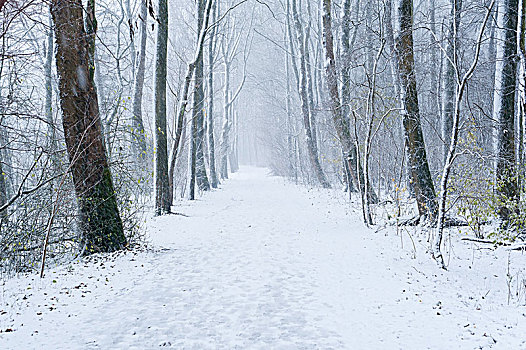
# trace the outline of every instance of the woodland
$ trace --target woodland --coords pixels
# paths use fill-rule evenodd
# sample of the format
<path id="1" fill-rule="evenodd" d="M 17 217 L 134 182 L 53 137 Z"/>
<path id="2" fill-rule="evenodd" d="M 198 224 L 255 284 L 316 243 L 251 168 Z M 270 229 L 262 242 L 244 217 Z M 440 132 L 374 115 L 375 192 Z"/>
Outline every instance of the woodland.
<path id="1" fill-rule="evenodd" d="M 242 215 L 264 218 L 269 227 L 291 226 L 278 208 L 290 210 L 291 223 L 303 215 L 311 225 L 328 225 L 321 213 L 309 217 L 308 201 L 335 220 L 358 221 L 345 235 L 365 234 L 375 247 L 389 243 L 379 232 L 395 232 L 401 243 L 409 237 L 415 259 L 418 245 L 433 268 L 427 275 L 451 273 L 454 244 L 476 245 L 478 251 L 507 252 L 507 303 L 513 295 L 520 305 L 526 294 L 526 278 L 510 274 L 510 258 L 526 250 L 526 1 L 505 0 L 0 0 L 0 281 L 26 274 L 44 276 L 62 265 L 142 250 L 159 221 L 178 239 L 185 239 L 186 226 L 203 231 L 207 223 L 195 227 L 184 223 L 193 209 L 214 223 L 232 210 L 226 230 L 253 228 Z M 256 169 L 265 169 L 272 178 L 286 179 L 282 196 L 278 186 Z M 323 203 L 293 191 L 317 192 Z M 235 195 L 245 201 L 245 208 L 236 207 Z M 274 217 L 266 217 L 266 210 L 275 210 Z"/>
<path id="2" fill-rule="evenodd" d="M 360 199 L 364 224 L 417 225 L 430 228 L 430 252 L 440 267 L 444 267 L 441 248 L 445 227 L 467 225 L 474 239 L 506 245 L 524 239 L 524 144 L 526 7 L 519 1 L 389 1 L 322 1 L 235 2 L 210 0 L 193 3 L 158 1 L 1 1 L 2 20 L 0 152 L 0 256 L 3 273 L 44 268 L 47 251 L 52 259 L 119 250 L 140 241 L 141 224 L 146 214 L 164 215 L 176 210 L 178 198 L 193 199 L 216 187 L 243 163 L 269 167 L 274 174 L 308 186 L 339 187 Z"/>

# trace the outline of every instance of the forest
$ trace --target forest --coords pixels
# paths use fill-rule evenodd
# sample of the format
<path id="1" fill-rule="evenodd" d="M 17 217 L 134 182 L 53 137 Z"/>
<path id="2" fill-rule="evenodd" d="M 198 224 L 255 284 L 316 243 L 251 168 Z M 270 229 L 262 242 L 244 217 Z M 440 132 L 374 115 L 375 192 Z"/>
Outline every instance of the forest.
<path id="1" fill-rule="evenodd" d="M 500 320 L 483 319 L 489 330 L 467 338 L 450 335 L 475 321 L 444 332 L 446 338 L 398 343 L 399 338 L 386 339 L 384 343 L 358 343 L 369 348 L 388 344 L 411 348 L 442 348 L 446 345 L 503 346 L 520 349 L 526 344 L 511 333 L 526 323 L 526 272 L 523 254 L 526 244 L 526 0 L 0 0 L 0 285 L 19 296 L 0 298 L 0 314 L 8 314 L 0 324 L 0 349 L 4 333 L 17 333 L 15 311 L 7 311 L 21 300 L 16 288 L 26 288 L 25 279 L 40 276 L 40 289 L 52 288 L 63 268 L 78 291 L 85 287 L 83 278 L 111 263 L 126 272 L 136 255 L 163 277 L 153 262 L 166 248 L 166 263 L 182 278 L 206 265 L 204 261 L 177 264 L 174 259 L 210 259 L 227 269 L 251 265 L 260 252 L 253 245 L 263 241 L 282 255 L 284 265 L 296 266 L 292 278 L 336 264 L 327 254 L 317 267 L 295 261 L 285 249 L 298 244 L 316 256 L 315 242 L 324 242 L 320 251 L 363 258 L 355 272 L 367 276 L 367 262 L 382 261 L 384 254 L 395 259 L 370 273 L 382 275 L 397 264 L 425 276 L 425 290 L 447 289 L 456 303 L 453 288 L 495 289 L 484 311 L 499 309 Z M 306 320 L 303 326 L 287 320 L 291 313 L 271 309 L 288 329 L 264 338 L 237 334 L 227 339 L 203 336 L 206 325 L 194 326 L 195 342 L 160 341 L 159 335 L 151 335 L 156 344 L 98 340 L 91 345 L 106 348 L 165 346 L 180 348 L 247 348 L 280 344 L 290 348 L 354 348 L 337 325 L 326 335 L 321 321 Z M 247 277 L 266 273 L 274 264 L 262 258 L 259 269 L 245 271 Z M 352 274 L 350 259 L 330 268 Z M 460 311 L 470 300 L 449 312 L 454 321 L 461 318 Z M 441 315 L 442 301 L 433 301 L 433 316 Z M 502 277 L 497 287 L 488 286 L 486 278 Z M 308 244 L 290 233 L 309 234 Z M 516 316 L 514 327 L 506 328 L 502 323 Z M 344 303 L 341 294 L 324 297 Z M 5 338 L 9 346 L 20 348 L 13 338 Z M 371 288 L 383 288 L 369 276 Z M 230 260 L 244 249 L 243 260 Z M 458 286 L 447 283 L 449 278 L 462 281 Z M 190 256 L 188 248 L 205 249 Z M 277 289 L 291 281 L 275 281 Z M 215 278 L 203 273 L 204 284 Z M 218 259 L 214 246 L 225 254 Z"/>

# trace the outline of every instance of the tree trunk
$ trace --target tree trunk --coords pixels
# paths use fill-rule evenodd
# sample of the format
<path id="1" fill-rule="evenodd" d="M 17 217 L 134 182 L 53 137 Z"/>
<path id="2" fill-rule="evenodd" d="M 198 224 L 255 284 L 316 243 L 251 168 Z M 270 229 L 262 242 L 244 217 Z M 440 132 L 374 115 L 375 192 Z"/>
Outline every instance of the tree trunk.
<path id="1" fill-rule="evenodd" d="M 400 78 L 400 73 L 398 67 L 398 56 L 395 43 L 393 25 L 393 20 L 392 9 L 393 5 L 391 0 L 386 0 L 385 5 L 385 17 L 386 43 L 390 52 L 390 56 L 389 60 L 394 89 L 395 97 L 401 99 L 402 97 L 402 90 Z M 411 178 L 411 172 L 409 168 L 408 161 L 406 161 L 407 156 L 407 152 L 404 152 L 404 159 L 402 163 L 404 166 L 403 170 L 410 196 L 414 197 L 414 188 Z M 402 137 L 402 128 L 396 130 L 396 136 Z M 404 139 L 404 148 L 407 148 L 406 139 Z M 437 98 L 437 111 L 440 104 Z M 438 94 L 438 90 L 434 92 Z"/>
<path id="2" fill-rule="evenodd" d="M 286 60 L 287 98 L 286 104 L 287 112 L 288 131 L 287 137 L 289 153 L 289 160 L 290 176 L 293 176 L 295 183 L 298 184 L 298 169 L 297 152 L 296 127 L 295 128 L 296 123 L 292 113 L 292 104 L 291 81 L 290 83 L 291 76 L 290 72 L 291 68 L 295 79 L 297 89 L 295 90 L 299 91 L 299 83 L 296 60 L 294 52 L 294 43 L 292 37 L 292 30 L 290 20 L 291 15 L 290 12 L 290 1 L 286 1 L 286 22 L 285 41 L 288 45 L 288 49 L 285 56 Z"/>
<path id="3" fill-rule="evenodd" d="M 458 39 L 458 30 L 460 23 L 460 14 L 462 6 L 462 0 L 451 0 L 451 5 L 450 30 L 447 49 L 447 57 L 445 61 L 444 92 L 444 111 L 442 115 L 442 137 L 443 143 L 442 148 L 443 162 L 445 162 L 448 154 L 453 124 L 453 118 L 456 89 L 457 86 L 455 69 L 458 67 L 458 62 L 456 62 L 459 42 Z"/>
<path id="4" fill-rule="evenodd" d="M 395 45 L 393 25 L 392 4 L 392 0 L 386 0 L 385 5 L 385 27 L 386 43 L 389 49 L 390 53 L 389 61 L 393 84 L 395 96 L 399 97 L 401 93 L 400 81 L 399 70 L 398 72 L 397 61 L 398 59 Z"/>
<path id="5" fill-rule="evenodd" d="M 4 206 L 8 201 L 7 192 L 6 181 L 6 177 L 4 172 L 3 171 L 3 156 L 1 152 L 0 153 L 0 207 Z M 4 223 L 8 220 L 8 210 L 4 210 L 0 212 L 0 227 L 2 227 Z"/>
<path id="6" fill-rule="evenodd" d="M 4 133 L 5 126 L 3 125 L 4 121 L 3 116 L 0 120 L 0 207 L 4 206 L 8 200 L 8 188 L 7 173 L 5 172 L 4 165 L 5 162 L 4 155 L 8 153 L 4 151 L 7 145 L 3 137 L 1 137 Z M 2 37 L 2 51 L 0 54 L 0 81 L 1 83 L 1 79 L 4 67 L 4 55 L 5 41 Z M 8 218 L 8 212 L 9 211 L 5 210 L 0 213 L 0 228 Z M 2 103 L 0 103 L 0 115 L 4 115 L 4 107 Z M 0 98 L 2 95 L 2 85 L 0 84 Z"/>
<path id="7" fill-rule="evenodd" d="M 227 60 L 226 54 L 224 57 L 224 69 L 225 79 L 223 91 L 224 98 L 223 115 L 222 135 L 221 140 L 221 150 L 220 175 L 222 179 L 228 179 L 228 161 L 229 139 L 230 130 L 231 126 L 231 122 L 229 117 L 230 113 L 230 70 L 230 64 Z"/>
<path id="8" fill-rule="evenodd" d="M 52 30 L 53 21 L 50 12 L 49 17 L 49 30 L 47 38 L 47 49 L 45 65 L 46 85 L 45 110 L 46 120 L 48 127 L 48 133 L 49 151 L 51 154 L 52 165 L 55 173 L 57 173 L 60 167 L 60 164 L 57 153 L 58 149 L 55 124 L 53 117 L 52 101 L 53 95 L 52 72 L 52 67 L 54 47 L 53 42 L 53 28 Z"/>
<path id="9" fill-rule="evenodd" d="M 413 5 L 412 0 L 400 0 L 399 8 L 400 30 L 396 45 L 401 86 L 403 123 L 408 157 L 408 161 L 411 173 L 411 177 L 420 215 L 424 216 L 432 221 L 436 220 L 438 207 L 436 197 L 433 181 L 431 176 L 427 159 L 424 140 L 421 125 L 415 72 L 412 25 L 413 17 Z"/>
<path id="10" fill-rule="evenodd" d="M 364 206 L 364 216 L 366 225 L 373 225 L 373 221 L 370 206 L 370 202 L 366 200 L 369 196 L 368 191 L 372 189 L 369 180 L 369 165 L 371 149 L 371 145 L 374 135 L 373 127 L 376 114 L 376 101 L 377 89 L 378 69 L 378 65 L 385 46 L 385 42 L 383 38 L 381 38 L 381 45 L 374 60 L 372 58 L 372 70 L 370 73 L 371 76 L 367 103 L 366 114 L 366 120 L 368 124 L 364 148 L 363 164 L 363 177 L 365 182 L 364 187 L 365 192 L 362 199 L 362 202 Z"/>
<path id="11" fill-rule="evenodd" d="M 186 132 L 186 115 L 185 111 L 187 103 L 189 88 L 191 80 L 194 71 L 193 62 L 189 66 L 183 87 L 180 105 L 178 111 L 177 122 L 174 141 L 172 144 L 172 148 L 169 163 L 168 179 L 169 195 L 170 201 L 173 201 L 174 197 L 174 180 L 175 168 L 179 154 L 181 154 L 180 146 L 183 142 L 184 138 L 183 134 Z"/>
<path id="12" fill-rule="evenodd" d="M 494 10 L 493 18 L 491 22 L 490 35 L 488 46 L 488 61 L 490 64 L 489 75 L 489 82 L 487 90 L 491 95 L 489 101 L 488 115 L 493 115 L 495 108 L 495 85 L 496 77 L 497 55 L 497 35 L 499 11 L 499 6 L 497 5 Z M 494 132 L 492 123 L 491 121 L 484 126 L 490 131 L 482 134 L 484 142 L 482 146 L 485 149 L 490 149 L 494 148 Z"/>
<path id="13" fill-rule="evenodd" d="M 53 0 L 51 5 L 55 29 L 57 48 L 56 61 L 59 80 L 60 99 L 63 117 L 63 127 L 80 214 L 80 224 L 85 254 L 118 250 L 126 245 L 122 222 L 118 211 L 117 200 L 104 147 L 96 92 L 93 81 L 93 76 L 90 66 L 90 44 L 83 26 L 83 9 L 81 0 Z"/>
<path id="14" fill-rule="evenodd" d="M 216 167 L 215 149 L 214 126 L 214 56 L 216 36 L 216 27 L 214 27 L 210 33 L 209 37 L 208 58 L 209 69 L 208 82 L 209 105 L 208 108 L 208 140 L 210 164 L 210 179 L 212 188 L 217 188 L 219 184 Z M 212 9 L 213 13 L 212 18 L 212 22 L 215 22 L 216 16 L 216 5 L 214 4 Z"/>
<path id="15" fill-rule="evenodd" d="M 300 88 L 300 81 L 297 64 L 293 36 L 292 30 L 292 25 L 290 20 L 291 16 L 290 9 L 290 0 L 287 0 L 286 4 L 286 8 L 287 14 L 286 20 L 288 44 L 288 48 L 290 52 L 292 66 L 292 70 L 294 74 L 296 85 L 296 90 L 299 94 Z"/>
<path id="16" fill-rule="evenodd" d="M 352 140 L 350 130 L 350 119 L 345 117 L 342 110 L 342 104 L 339 93 L 338 86 L 336 64 L 334 50 L 334 41 L 332 31 L 331 0 L 323 0 L 323 14 L 322 18 L 323 24 L 323 32 L 325 55 L 325 63 L 326 81 L 329 92 L 329 100 L 331 113 L 333 122 L 350 170 L 353 177 L 353 182 L 359 186 L 362 194 L 366 193 L 365 188 L 365 183 L 358 156 L 356 146 Z M 367 191 L 368 195 L 367 200 L 371 203 L 377 203 L 378 199 L 372 188 Z"/>
<path id="17" fill-rule="evenodd" d="M 299 16 L 296 3 L 296 0 L 292 0 L 292 12 L 297 34 L 297 40 L 299 48 L 300 60 L 300 66 L 299 70 L 300 76 L 300 92 L 301 106 L 304 128 L 306 136 L 306 141 L 309 158 L 315 174 L 320 184 L 325 188 L 331 188 L 330 184 L 327 179 L 320 164 L 317 146 L 313 138 L 311 123 L 311 115 L 309 106 L 307 72 L 305 52 L 306 53 L 303 28 Z"/>
<path id="18" fill-rule="evenodd" d="M 231 117 L 233 127 L 231 147 L 229 154 L 229 160 L 231 168 L 231 172 L 234 173 L 238 171 L 239 170 L 238 157 L 238 147 L 237 149 L 238 143 L 238 115 L 236 111 L 232 110 L 232 119 Z"/>
<path id="19" fill-rule="evenodd" d="M 497 212 L 503 228 L 507 227 L 510 216 L 515 209 L 510 207 L 510 201 L 513 207 L 518 200 L 517 176 L 515 158 L 515 96 L 517 65 L 517 37 L 516 33 L 518 21 L 518 0 L 504 0 L 504 10 L 502 27 L 504 31 L 504 39 L 501 44 L 503 53 L 501 69 L 496 73 L 495 94 L 495 108 L 494 117 L 497 122 L 496 165 L 496 192 L 500 199 L 500 204 Z"/>
<path id="20" fill-rule="evenodd" d="M 297 175 L 296 168 L 294 163 L 295 156 L 293 147 L 293 134 L 292 115 L 291 96 L 290 77 L 290 73 L 289 52 L 285 51 L 285 58 L 286 100 L 286 109 L 287 117 L 286 121 L 287 151 L 287 156 L 288 168 L 287 174 L 289 178 L 293 178 L 297 181 Z M 285 31 L 284 37 L 285 35 L 284 41 L 287 42 L 287 36 L 288 31 Z M 287 5 L 287 17 L 289 14 L 289 8 Z"/>
<path id="21" fill-rule="evenodd" d="M 205 107 L 204 86 L 204 55 L 200 54 L 195 64 L 194 81 L 193 111 L 192 126 L 192 148 L 196 153 L 196 176 L 197 184 L 200 190 L 205 191 L 211 190 L 206 171 L 204 157 L 205 130 L 204 123 L 204 114 L 203 112 Z M 198 20 L 197 25 L 197 45 L 199 45 L 199 40 L 203 25 L 205 12 L 205 0 L 198 0 L 197 3 Z"/>
<path id="22" fill-rule="evenodd" d="M 519 166 L 518 172 L 519 176 L 518 187 L 519 185 L 519 193 L 523 189 L 525 170 L 524 163 L 524 151 L 525 129 L 526 97 L 526 21 L 526 0 L 522 0 L 521 9 L 521 25 L 519 33 L 519 46 L 520 52 L 521 72 L 519 84 L 520 88 L 519 109 L 519 119 L 518 123 L 519 130 L 518 134 L 517 157 L 517 162 Z"/>
<path id="23" fill-rule="evenodd" d="M 476 52 L 471 66 L 462 78 L 458 77 L 455 80 L 455 90 L 454 101 L 453 122 L 448 150 L 443 167 L 440 183 L 439 207 L 438 212 L 437 232 L 432 247 L 432 253 L 434 258 L 442 269 L 446 269 L 441 249 L 442 238 L 445 224 L 448 183 L 449 178 L 457 152 L 456 152 L 459 136 L 460 112 L 460 108 L 466 86 L 468 81 L 474 72 L 477 65 L 480 54 L 480 48 L 482 43 L 482 39 L 486 24 L 490 16 L 495 0 L 493 0 L 488 9 L 480 30 L 478 36 L 476 43 Z M 454 49 L 452 52 L 453 56 L 450 56 L 451 61 L 455 64 L 454 68 L 459 69 L 457 56 L 458 52 Z M 453 7 L 458 7 L 456 2 L 461 0 L 454 0 Z"/>
<path id="24" fill-rule="evenodd" d="M 304 43 L 303 45 L 304 49 L 304 58 L 306 65 L 306 71 L 307 91 L 309 111 L 310 116 L 309 123 L 312 136 L 312 141 L 318 151 L 317 127 L 316 116 L 316 108 L 314 102 L 313 76 L 312 69 L 313 65 L 315 67 L 311 62 L 311 58 L 309 44 L 310 44 L 311 22 L 311 10 L 310 1 L 306 1 L 307 11 L 307 15 L 309 19 L 305 30 Z"/>
<path id="25" fill-rule="evenodd" d="M 155 211 L 156 215 L 161 215 L 170 212 L 171 201 L 168 180 L 167 132 L 166 109 L 166 92 L 167 70 L 167 52 L 168 30 L 168 11 L 167 0 L 159 0 L 158 11 L 157 46 L 155 72 L 155 170 Z"/>
<path id="26" fill-rule="evenodd" d="M 350 114 L 351 92 L 351 57 L 352 55 L 351 50 L 356 38 L 357 32 L 357 26 L 351 38 L 350 28 L 352 23 L 351 16 L 351 0 L 345 0 L 343 6 L 341 46 L 342 67 L 341 108 L 343 113 L 342 117 L 348 120 L 349 125 L 351 121 Z M 355 191 L 359 183 L 364 184 L 363 173 L 361 167 L 353 155 L 354 162 L 348 162 L 350 154 L 355 155 L 357 154 L 356 146 L 354 142 L 350 142 L 350 152 L 343 151 L 344 157 L 344 162 L 347 162 L 345 169 L 351 173 L 347 175 L 349 191 Z M 360 2 L 358 0 L 354 11 L 358 17 L 360 10 Z M 375 192 L 370 192 L 372 197 L 376 196 Z"/>
<path id="27" fill-rule="evenodd" d="M 141 38 L 139 53 L 139 60 L 136 71 L 134 86 L 133 112 L 132 119 L 132 146 L 138 159 L 145 163 L 147 149 L 145 133 L 142 115 L 142 103 L 145 73 L 146 51 L 147 27 L 147 20 L 148 16 L 147 11 L 147 0 L 139 0 L 141 1 L 139 18 Z"/>
<path id="28" fill-rule="evenodd" d="M 85 25 L 87 37 L 88 47 L 88 62 L 89 76 L 92 81 L 94 80 L 95 66 L 95 53 L 96 47 L 95 43 L 96 39 L 97 23 L 95 13 L 95 0 L 87 0 L 86 16 L 85 21 Z"/>
<path id="29" fill-rule="evenodd" d="M 133 28 L 133 17 L 131 5 L 129 0 L 125 0 L 126 13 L 128 22 L 128 27 L 130 36 L 130 40 L 129 53 L 130 57 L 131 65 L 134 69 L 132 69 L 132 77 L 135 81 L 136 69 L 135 71 L 136 65 L 136 57 L 135 36 L 135 32 Z M 145 2 L 141 1 L 140 9 L 141 13 L 143 10 L 143 6 L 146 6 Z"/>
<path id="30" fill-rule="evenodd" d="M 441 116 L 441 106 L 439 90 L 439 75 L 436 73 L 439 71 L 438 66 L 443 62 L 439 62 L 439 57 L 442 57 L 437 55 L 437 46 L 436 13 L 436 0 L 429 0 L 429 13 L 430 23 L 429 27 L 430 31 L 430 88 L 430 97 L 431 113 Z"/>
<path id="31" fill-rule="evenodd" d="M 102 132 L 104 137 L 105 147 L 107 147 L 107 138 L 109 138 L 109 131 L 106 127 L 105 124 L 108 120 L 107 116 L 108 112 L 108 103 L 106 103 L 106 95 L 102 78 L 100 66 L 100 61 L 98 58 L 98 53 L 96 50 L 94 53 L 95 58 L 94 59 L 95 64 L 99 67 L 94 71 L 95 77 L 95 86 L 96 92 L 98 96 L 99 102 L 99 111 L 100 115 Z"/>

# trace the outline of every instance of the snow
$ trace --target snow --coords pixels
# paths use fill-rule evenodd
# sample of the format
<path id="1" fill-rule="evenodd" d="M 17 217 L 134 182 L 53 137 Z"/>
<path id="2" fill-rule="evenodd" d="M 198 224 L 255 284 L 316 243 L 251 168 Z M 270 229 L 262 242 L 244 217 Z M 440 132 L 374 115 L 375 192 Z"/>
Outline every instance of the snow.
<path id="1" fill-rule="evenodd" d="M 81 66 L 79 66 L 77 67 L 77 71 L 78 85 L 79 85 L 81 89 L 85 91 L 87 88 L 87 81 L 88 81 L 86 73 L 87 73 L 85 67 Z"/>
<path id="2" fill-rule="evenodd" d="M 363 227 L 357 207 L 347 202 L 343 193 L 333 190 L 311 189 L 293 185 L 281 178 L 268 176 L 265 169 L 244 167 L 216 191 L 204 194 L 200 200 L 180 202 L 176 208 L 181 215 L 171 215 L 153 219 L 149 224 L 151 247 L 145 250 L 96 257 L 49 269 L 42 281 L 35 275 L 27 275 L 5 281 L 0 291 L 0 349 L 147 349 L 165 347 L 184 349 L 469 349 L 475 348 L 526 349 L 526 314 L 525 301 L 526 259 L 522 254 L 453 239 L 448 242 L 449 271 L 440 271 L 426 252 L 426 235 L 407 230 L 400 238 L 393 227 L 376 232 Z M 512 295 L 508 305 L 508 256 Z M 407 233 L 415 240 L 415 252 Z"/>

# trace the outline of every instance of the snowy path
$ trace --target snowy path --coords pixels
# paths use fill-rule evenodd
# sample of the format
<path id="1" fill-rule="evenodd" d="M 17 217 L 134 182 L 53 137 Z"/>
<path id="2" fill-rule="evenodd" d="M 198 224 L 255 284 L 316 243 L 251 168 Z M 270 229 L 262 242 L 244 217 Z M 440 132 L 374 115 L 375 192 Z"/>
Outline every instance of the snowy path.
<path id="1" fill-rule="evenodd" d="M 0 291 L 0 331 L 11 327 L 14 332 L 0 333 L 0 349 L 149 349 L 167 347 L 182 349 L 469 349 L 477 348 L 526 349 L 526 310 L 523 306 L 507 305 L 505 275 L 506 263 L 500 253 L 485 253 L 477 265 L 468 246 L 459 246 L 449 272 L 438 271 L 427 255 L 419 251 L 416 259 L 411 259 L 410 240 L 405 238 L 404 250 L 400 246 L 400 239 L 389 230 L 378 233 L 364 229 L 358 214 L 352 211 L 340 192 L 310 190 L 289 184 L 279 178 L 268 177 L 264 169 L 245 168 L 217 190 L 192 203 L 185 202 L 176 210 L 189 216 L 168 216 L 154 220 L 150 233 L 155 250 L 117 256 L 53 269 L 42 282 L 34 275 L 9 280 Z M 525 266 L 526 259 L 518 255 L 513 262 Z"/>

